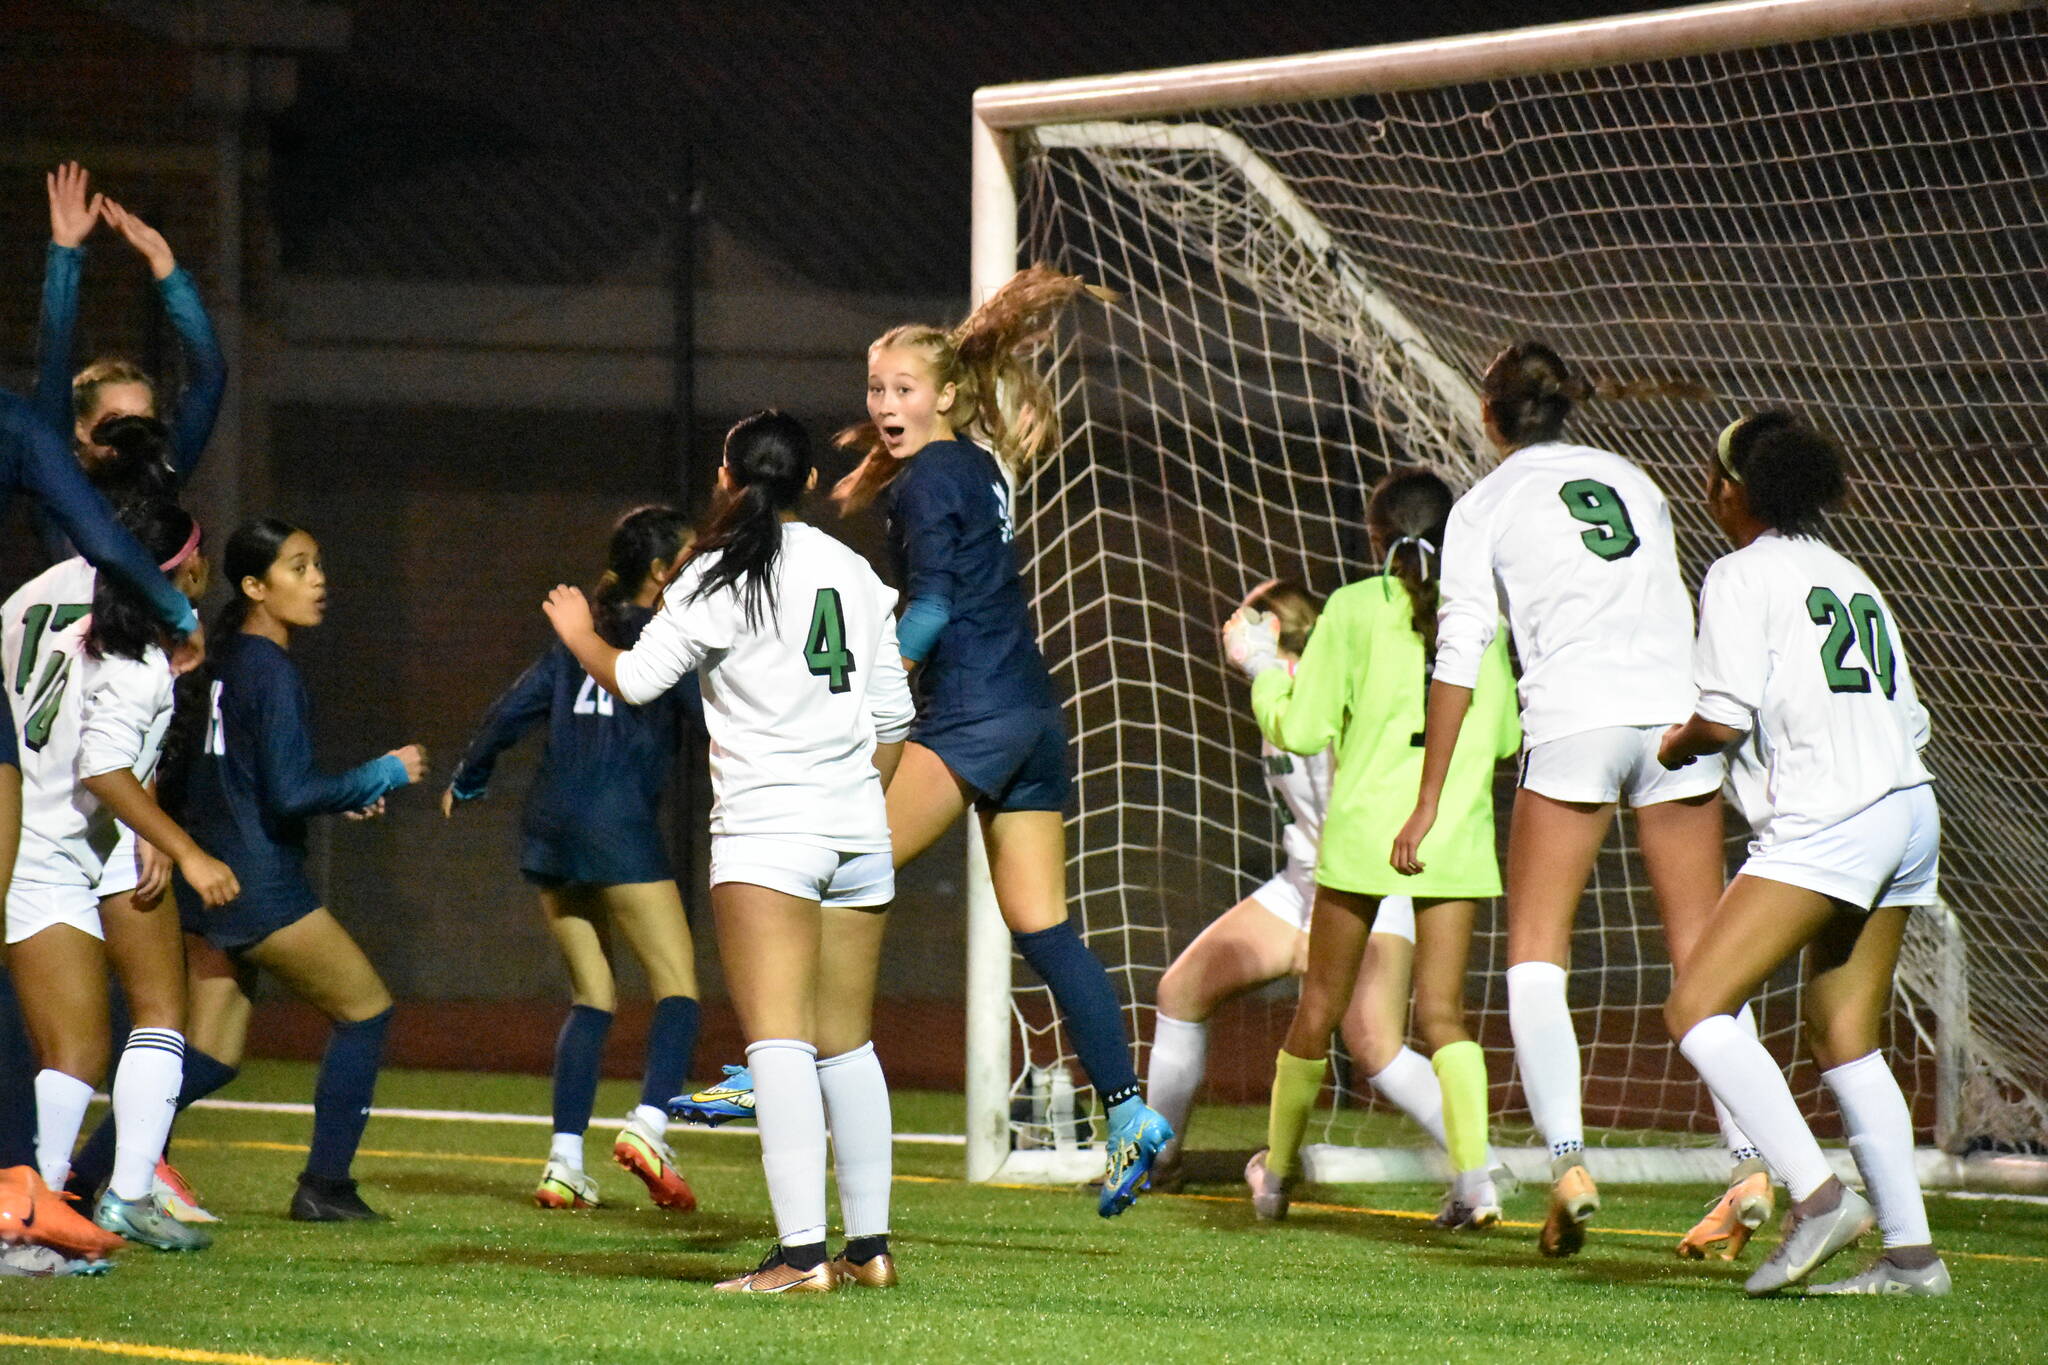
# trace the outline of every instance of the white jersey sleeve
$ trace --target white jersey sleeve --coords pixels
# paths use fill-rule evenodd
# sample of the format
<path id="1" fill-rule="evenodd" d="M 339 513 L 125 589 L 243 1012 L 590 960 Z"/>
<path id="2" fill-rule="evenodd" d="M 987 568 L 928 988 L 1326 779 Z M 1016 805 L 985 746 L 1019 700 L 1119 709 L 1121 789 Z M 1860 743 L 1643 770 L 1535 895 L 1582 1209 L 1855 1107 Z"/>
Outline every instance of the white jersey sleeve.
<path id="1" fill-rule="evenodd" d="M 1447 525 L 1442 553 L 1438 634 L 1433 679 L 1467 688 L 1476 688 L 1484 655 L 1498 631 L 1502 610 L 1493 571 L 1493 532 L 1483 501 L 1467 496 L 1454 504 Z"/>
<path id="2" fill-rule="evenodd" d="M 173 710 L 173 676 L 163 651 L 152 648 L 142 660 L 84 657 L 81 662 L 82 704 L 76 772 L 81 780 L 128 768 L 145 785 L 154 774 Z"/>
<path id="3" fill-rule="evenodd" d="M 915 718 L 915 709 L 907 673 L 904 669 L 898 641 L 895 614 L 891 611 L 884 615 L 882 634 L 876 658 L 876 679 L 870 690 L 870 713 L 879 743 L 897 743 L 907 738 Z"/>
<path id="4" fill-rule="evenodd" d="M 622 701 L 641 706 L 666 694 L 710 656 L 732 645 L 739 623 L 738 601 L 730 591 L 700 597 L 697 592 L 707 566 L 703 560 L 692 560 L 665 591 L 662 608 L 647 622 L 632 648 L 622 652 L 614 667 Z"/>
<path id="5" fill-rule="evenodd" d="M 1769 683 L 1771 656 L 1757 633 L 1755 621 L 1742 619 L 1748 587 L 1742 580 L 1742 570 L 1731 555 L 1710 566 L 1701 587 L 1699 627 L 1694 656 L 1694 680 L 1699 693 L 1694 712 L 1703 719 L 1747 734 L 1753 729 Z"/>

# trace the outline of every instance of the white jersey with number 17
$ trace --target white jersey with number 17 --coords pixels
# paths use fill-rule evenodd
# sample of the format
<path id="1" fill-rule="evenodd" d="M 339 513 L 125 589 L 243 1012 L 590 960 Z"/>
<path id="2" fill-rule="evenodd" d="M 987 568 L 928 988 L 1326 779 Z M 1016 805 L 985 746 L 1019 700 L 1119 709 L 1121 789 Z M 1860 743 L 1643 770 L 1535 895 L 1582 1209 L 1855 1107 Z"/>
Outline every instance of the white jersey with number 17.
<path id="1" fill-rule="evenodd" d="M 774 608 L 750 623 L 738 594 L 729 587 L 698 597 L 695 590 L 719 552 L 691 560 L 664 595 L 664 604 L 616 666 L 621 699 L 639 705 L 664 694 L 692 669 L 698 673 L 702 690 L 715 800 L 709 828 L 714 835 L 770 836 L 850 852 L 884 851 L 891 847 L 882 787 L 872 760 L 876 744 L 905 739 L 915 715 L 892 616 L 896 597 L 857 553 L 812 526 L 786 522 L 774 575 Z"/>
<path id="2" fill-rule="evenodd" d="M 1475 687 L 1485 651 L 1505 615 L 1522 669 L 1519 687 L 1525 748 L 1602 727 L 1674 724 L 1691 714 L 1694 694 L 1690 673 L 1693 614 L 1678 570 L 1668 502 L 1654 482 L 1635 465 L 1611 451 L 1549 441 L 1517 450 L 1455 503 L 1445 537 L 1435 679 Z"/>
<path id="3" fill-rule="evenodd" d="M 1881 592 L 1860 567 L 1818 539 L 1768 533 L 1711 566 L 1702 588 L 1700 630 L 1696 652 L 1697 712 L 1703 719 L 1754 735 L 1766 777 L 1761 821 L 1752 816 L 1761 850 L 1828 828 L 1892 792 L 1932 781 L 1918 753 L 1930 737 L 1928 719 L 1915 694 L 1903 641 Z"/>

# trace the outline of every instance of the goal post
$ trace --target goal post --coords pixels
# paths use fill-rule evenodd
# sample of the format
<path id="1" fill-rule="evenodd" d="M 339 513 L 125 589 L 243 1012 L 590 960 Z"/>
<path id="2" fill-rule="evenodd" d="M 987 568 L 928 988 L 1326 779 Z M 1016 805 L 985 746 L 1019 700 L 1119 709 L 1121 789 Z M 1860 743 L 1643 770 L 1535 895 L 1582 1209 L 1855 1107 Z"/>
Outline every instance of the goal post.
<path id="1" fill-rule="evenodd" d="M 1051 355 L 1065 438 L 1018 489 L 1018 530 L 1046 655 L 1068 691 L 1080 799 L 1067 824 L 1074 912 L 1126 998 L 1134 1039 L 1149 1041 L 1152 993 L 1171 954 L 1272 870 L 1275 827 L 1252 766 L 1257 744 L 1244 689 L 1217 660 L 1213 626 L 1253 581 L 1286 572 L 1323 593 L 1364 574 L 1363 491 L 1391 463 L 1427 462 L 1461 488 L 1492 466 L 1472 386 L 1491 349 L 1515 335 L 1542 335 L 1600 376 L 1697 379 L 1715 399 L 1590 406 L 1578 429 L 1642 462 L 1672 497 L 1689 582 L 1720 550 L 1696 504 L 1702 441 L 1739 410 L 1774 403 L 1806 410 L 1850 448 L 1860 496 L 1836 526 L 1843 548 L 1872 566 L 1905 621 L 1920 687 L 1934 712 L 1948 905 L 1915 916 L 1900 970 L 1894 1040 L 1921 1122 L 1928 1179 L 2043 1183 L 2048 1124 L 2048 672 L 2038 640 L 2048 636 L 2048 329 L 2038 255 L 2048 209 L 2031 191 L 2048 141 L 2048 21 L 2020 0 L 1741 0 L 1605 20 L 1294 57 L 982 89 L 973 117 L 972 278 L 977 302 L 1028 259 L 1044 259 L 1121 291 L 1123 303 L 1063 330 Z M 1670 976 L 1626 818 L 1621 848 L 1602 855 L 1575 934 L 1572 1003 L 1585 1059 L 1591 1165 L 1609 1178 L 1695 1180 L 1719 1171 L 1706 1096 L 1656 1017 Z M 1047 1096 L 1076 1071 L 1042 988 L 1014 980 L 1011 944 L 969 841 L 967 1163 L 970 1179 L 1079 1180 L 1100 1169 L 1101 1148 L 1048 1128 Z M 1306 1161 L 1314 1178 L 1431 1179 L 1442 1167 L 1418 1133 L 1388 1141 L 1362 1077 L 1349 1078 Z M 1498 1131 L 1526 1133 L 1505 1035 L 1504 945 L 1495 907 L 1476 934 L 1471 1004 L 1489 1059 Z M 1787 970 L 1759 998 L 1765 1037 L 1808 1101 L 1819 1091 L 1796 1046 L 1799 973 Z"/>

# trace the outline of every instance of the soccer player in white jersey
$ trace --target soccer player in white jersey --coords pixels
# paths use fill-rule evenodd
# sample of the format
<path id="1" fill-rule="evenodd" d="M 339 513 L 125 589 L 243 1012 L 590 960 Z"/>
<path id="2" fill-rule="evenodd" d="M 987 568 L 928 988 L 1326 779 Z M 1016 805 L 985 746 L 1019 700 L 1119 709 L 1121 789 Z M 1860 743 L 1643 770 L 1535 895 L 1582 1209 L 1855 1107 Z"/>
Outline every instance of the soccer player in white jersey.
<path id="1" fill-rule="evenodd" d="M 1723 882 L 1720 756 L 1673 774 L 1655 761 L 1658 737 L 1692 710 L 1691 605 L 1679 576 L 1668 503 L 1650 477 L 1621 455 L 1561 440 L 1566 417 L 1593 391 L 1547 345 L 1521 341 L 1496 355 L 1482 382 L 1483 416 L 1503 461 L 1457 502 L 1446 530 L 1437 662 L 1428 700 L 1423 776 L 1414 813 L 1395 841 L 1390 861 L 1405 874 L 1419 870 L 1418 846 L 1435 822 L 1440 794 L 1485 649 L 1505 615 L 1521 667 L 1523 768 L 1511 821 L 1507 875 L 1509 1012 L 1518 1068 L 1533 1120 L 1551 1149 L 1553 1188 L 1538 1248 L 1549 1257 L 1575 1254 L 1600 1200 L 1583 1160 L 1580 1059 L 1565 989 L 1573 922 L 1593 865 L 1623 797 L 1635 808 L 1637 834 L 1673 961 L 1681 965 L 1715 904 Z M 1769 1181 L 1747 1140 L 1723 1113 L 1723 1131 L 1738 1166 L 1719 1214 L 1760 1223 L 1769 1213 Z M 1647 384 L 1616 391 L 1611 397 L 1667 391 Z"/>
<path id="2" fill-rule="evenodd" d="M 804 491 L 816 481 L 811 444 L 801 423 L 777 411 L 746 417 L 728 432 L 719 479 L 720 505 L 633 648 L 622 652 L 599 637 L 581 591 L 558 586 L 545 608 L 563 642 L 598 683 L 630 705 L 652 701 L 694 669 L 700 681 L 711 744 L 711 894 L 724 971 L 744 1032 L 778 1243 L 757 1268 L 716 1286 L 738 1292 L 824 1292 L 844 1283 L 888 1288 L 897 1278 L 887 1247 L 892 1129 L 887 1088 L 870 1034 L 875 973 L 894 881 L 884 790 L 914 716 L 892 614 L 896 598 L 858 554 L 795 516 Z M 838 1258 L 826 1259 L 826 1142 L 829 1123 L 848 1245 Z"/>
<path id="3" fill-rule="evenodd" d="M 1187 1120 L 1206 1071 L 1208 1019 L 1227 1001 L 1306 968 L 1317 853 L 1330 794 L 1334 753 L 1295 755 L 1262 738 L 1261 764 L 1269 790 L 1293 818 L 1281 833 L 1285 867 L 1205 928 L 1166 970 L 1158 988 L 1155 1032 L 1146 1075 L 1147 1102 L 1165 1117 L 1176 1133 L 1154 1164 L 1151 1187 L 1171 1192 L 1179 1187 Z M 1347 1050 L 1373 1086 L 1442 1146 L 1445 1140 L 1443 1093 L 1429 1059 L 1407 1046 L 1410 992 L 1416 954 L 1415 911 L 1407 896 L 1388 896 L 1381 901 L 1341 1024 Z M 1305 647 L 1323 604 L 1298 583 L 1270 579 L 1249 593 L 1239 611 L 1272 613 L 1278 623 L 1277 658 L 1291 670 Z"/>
<path id="4" fill-rule="evenodd" d="M 1730 1014 L 1796 951 L 1806 950 L 1806 1039 L 1841 1112 L 1886 1248 L 1872 1267 L 1814 1293 L 1943 1295 L 1950 1289 L 1949 1273 L 1934 1249 L 1916 1172 L 1911 1112 L 1880 1048 L 1892 979 L 1911 908 L 1937 902 L 1940 821 L 1930 773 L 1919 756 L 1929 737 L 1928 719 L 1915 694 L 1905 645 L 1887 601 L 1865 571 L 1820 539 L 1824 513 L 1847 491 L 1841 452 L 1833 442 L 1788 413 L 1770 411 L 1744 418 L 1724 430 L 1707 484 L 1708 509 L 1737 550 L 1712 565 L 1703 584 L 1695 670 L 1700 697 L 1692 717 L 1663 737 L 1660 759 L 1676 770 L 1752 736 L 1764 759 L 1768 808 L 1746 861 L 1721 898 L 1698 945 L 1681 968 L 1665 1013 L 1680 1048 L 1760 1147 L 1793 1201 L 1784 1239 L 1746 1284 L 1753 1296 L 1794 1284 L 1871 1227 L 1872 1208 L 1833 1176 L 1775 1060 Z"/>
<path id="5" fill-rule="evenodd" d="M 233 871 L 206 853 L 158 806 L 148 789 L 173 709 L 173 677 L 163 634 L 139 595 L 79 559 L 61 563 L 17 591 L 1 609 L 0 659 L 21 751 L 24 789 L 22 839 L 9 890 L 5 940 L 25 1019 L 43 1067 L 36 1077 L 39 1178 L 51 1189 L 63 1188 L 82 1118 L 108 1060 L 106 972 L 109 958 L 119 973 L 135 1025 L 122 1051 L 111 1092 L 118 1134 L 111 1184 L 94 1212 L 115 1247 L 124 1238 L 166 1250 L 200 1250 L 211 1238 L 173 1218 L 152 1187 L 183 1075 L 184 965 L 176 916 L 154 907 L 163 885 L 139 887 L 132 840 L 123 840 L 116 817 L 166 852 L 209 904 L 223 904 L 237 893 Z M 172 503 L 155 500 L 125 508 L 122 518 L 182 593 L 196 600 L 208 575 L 196 521 Z"/>

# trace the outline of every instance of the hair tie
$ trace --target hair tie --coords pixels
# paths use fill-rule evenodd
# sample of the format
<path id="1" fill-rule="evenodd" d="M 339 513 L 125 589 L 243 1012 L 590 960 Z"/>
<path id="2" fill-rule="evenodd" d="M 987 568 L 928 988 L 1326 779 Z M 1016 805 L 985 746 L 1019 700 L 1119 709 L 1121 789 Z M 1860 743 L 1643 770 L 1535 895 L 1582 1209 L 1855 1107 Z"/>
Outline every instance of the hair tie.
<path id="1" fill-rule="evenodd" d="M 1429 556 L 1437 554 L 1437 548 L 1423 536 L 1405 535 L 1395 541 L 1390 548 L 1383 565 L 1383 574 L 1392 574 L 1394 561 L 1400 549 L 1412 544 L 1419 548 L 1419 561 L 1423 579 L 1427 581 L 1429 577 Z"/>
<path id="2" fill-rule="evenodd" d="M 1726 426 L 1720 434 L 1717 443 L 1718 462 L 1725 476 L 1734 483 L 1741 485 L 1746 482 L 1743 476 L 1735 467 L 1732 455 L 1733 439 L 1738 429 L 1744 426 L 1751 418 L 1747 416 L 1737 419 Z"/>
<path id="3" fill-rule="evenodd" d="M 160 565 L 160 569 L 167 574 L 177 569 L 190 559 L 199 546 L 202 533 L 200 523 L 194 518 L 192 529 L 185 543 L 171 558 Z"/>

